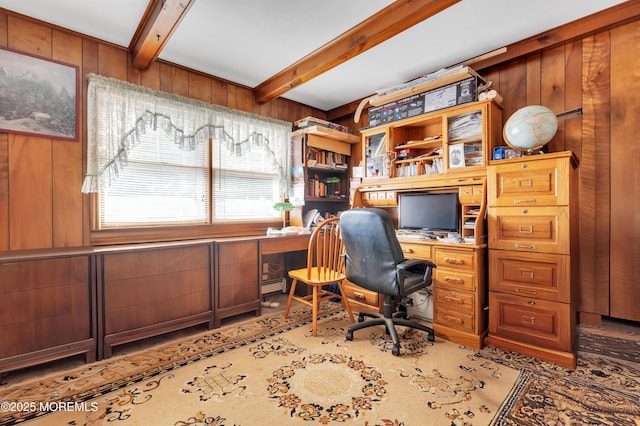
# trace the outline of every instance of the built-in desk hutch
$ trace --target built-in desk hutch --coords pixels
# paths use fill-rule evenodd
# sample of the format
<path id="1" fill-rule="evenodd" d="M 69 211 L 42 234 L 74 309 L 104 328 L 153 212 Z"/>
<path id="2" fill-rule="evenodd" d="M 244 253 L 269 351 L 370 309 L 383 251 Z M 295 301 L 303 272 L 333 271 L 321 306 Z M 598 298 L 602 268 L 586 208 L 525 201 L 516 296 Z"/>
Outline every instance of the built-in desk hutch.
<path id="1" fill-rule="evenodd" d="M 387 209 L 397 222 L 400 194 L 443 193 L 457 193 L 459 205 L 458 235 L 464 238 L 464 242 L 457 242 L 451 232 L 430 234 L 398 232 L 399 239 L 407 258 L 421 258 L 433 261 L 436 265 L 433 286 L 433 327 L 437 336 L 475 348 L 481 348 L 488 326 L 487 253 L 486 195 L 487 191 L 486 169 L 494 147 L 501 145 L 502 107 L 491 100 L 471 103 L 413 117 L 362 130 L 364 179 L 354 195 L 353 207 L 375 207 Z M 346 287 L 347 297 L 355 308 L 380 309 L 380 299 L 349 282 Z"/>

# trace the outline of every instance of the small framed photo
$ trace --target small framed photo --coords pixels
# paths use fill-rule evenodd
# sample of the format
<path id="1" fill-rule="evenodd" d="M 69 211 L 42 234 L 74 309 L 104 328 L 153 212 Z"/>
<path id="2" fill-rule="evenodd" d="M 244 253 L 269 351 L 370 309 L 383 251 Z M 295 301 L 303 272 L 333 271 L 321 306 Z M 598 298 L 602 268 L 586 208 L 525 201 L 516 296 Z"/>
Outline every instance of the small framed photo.
<path id="1" fill-rule="evenodd" d="M 0 118 L 0 131 L 74 141 L 78 140 L 79 125 L 78 121 L 79 107 L 79 67 L 65 63 L 0 47 Z"/>
<path id="2" fill-rule="evenodd" d="M 449 168 L 456 168 L 465 167 L 464 144 L 460 144 L 450 145 L 449 148 Z"/>

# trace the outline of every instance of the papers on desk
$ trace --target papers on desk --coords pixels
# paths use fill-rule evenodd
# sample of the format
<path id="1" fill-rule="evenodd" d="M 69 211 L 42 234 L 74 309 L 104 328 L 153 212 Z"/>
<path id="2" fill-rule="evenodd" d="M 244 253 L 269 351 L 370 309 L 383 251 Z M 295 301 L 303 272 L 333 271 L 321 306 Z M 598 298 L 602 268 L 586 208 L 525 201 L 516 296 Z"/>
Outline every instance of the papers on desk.
<path id="1" fill-rule="evenodd" d="M 297 235 L 310 234 L 310 230 L 308 228 L 293 226 L 289 226 L 284 228 L 275 228 L 269 227 L 267 230 L 267 236 L 271 236 L 271 235 L 275 236 L 290 235 Z"/>

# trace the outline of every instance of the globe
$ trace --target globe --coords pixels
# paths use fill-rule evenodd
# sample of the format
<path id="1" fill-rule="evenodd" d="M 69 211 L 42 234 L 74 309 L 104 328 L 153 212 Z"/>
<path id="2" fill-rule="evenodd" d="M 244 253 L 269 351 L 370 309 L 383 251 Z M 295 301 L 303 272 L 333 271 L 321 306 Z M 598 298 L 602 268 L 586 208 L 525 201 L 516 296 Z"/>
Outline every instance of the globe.
<path id="1" fill-rule="evenodd" d="M 515 149 L 526 150 L 534 150 L 539 149 L 550 141 L 556 133 L 558 125 L 558 120 L 556 116 L 549 108 L 539 105 L 532 105 L 521 108 L 511 115 L 505 124 L 503 130 L 503 136 L 506 143 L 511 147 Z"/>

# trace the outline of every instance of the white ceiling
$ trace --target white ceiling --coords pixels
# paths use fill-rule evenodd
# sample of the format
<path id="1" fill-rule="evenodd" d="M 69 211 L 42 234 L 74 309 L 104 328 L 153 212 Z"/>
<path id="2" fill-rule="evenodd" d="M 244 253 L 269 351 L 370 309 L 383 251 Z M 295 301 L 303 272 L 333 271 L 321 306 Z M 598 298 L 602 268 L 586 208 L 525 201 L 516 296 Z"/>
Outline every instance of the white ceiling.
<path id="1" fill-rule="evenodd" d="M 382 88 L 401 83 L 521 40 L 623 2 L 619 0 L 463 0 L 450 8 L 310 81 L 285 93 L 283 97 L 323 110 L 329 110 L 363 98 Z M 252 88 L 323 45 L 392 2 L 387 0 L 196 0 L 160 55 L 162 59 Z M 1 7 L 128 48 L 149 0 L 0 0 Z"/>

